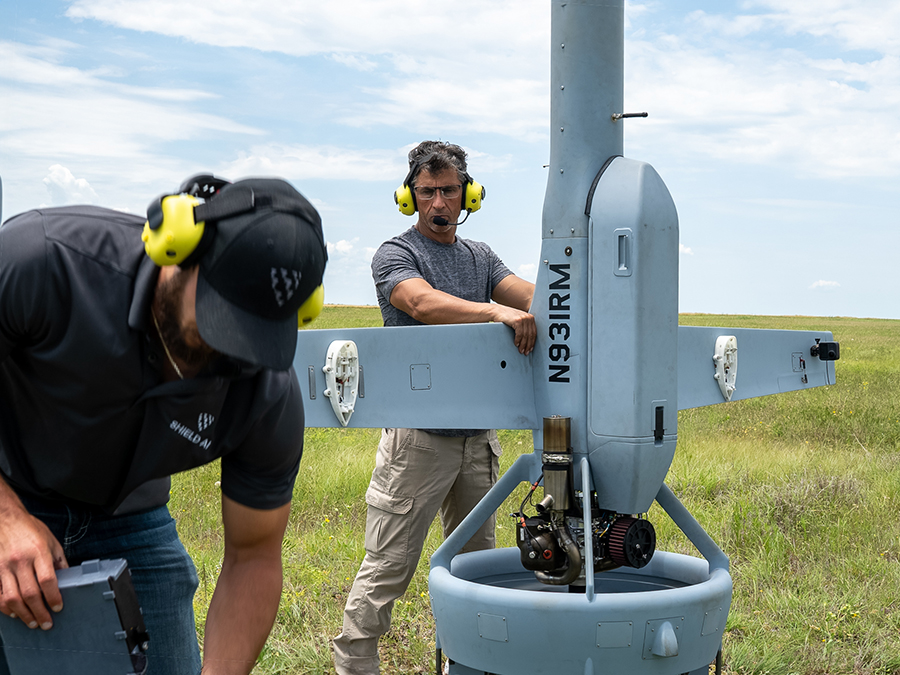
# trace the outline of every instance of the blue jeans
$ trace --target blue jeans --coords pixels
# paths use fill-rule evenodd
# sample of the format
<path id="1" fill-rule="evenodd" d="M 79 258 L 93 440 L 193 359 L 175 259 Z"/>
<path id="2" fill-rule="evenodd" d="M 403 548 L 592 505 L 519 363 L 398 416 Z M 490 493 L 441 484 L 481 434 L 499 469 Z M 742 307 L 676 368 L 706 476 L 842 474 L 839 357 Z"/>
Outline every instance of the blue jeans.
<path id="1" fill-rule="evenodd" d="M 198 585 L 196 569 L 178 537 L 175 524 L 166 506 L 134 514 L 111 516 L 52 502 L 22 498 L 28 511 L 47 525 L 62 545 L 69 565 L 73 566 L 87 560 L 123 558 L 127 561 L 150 639 L 147 675 L 195 675 L 200 672 L 201 664 L 193 608 L 193 597 Z M 0 675 L 8 675 L 8 670 L 0 643 Z"/>

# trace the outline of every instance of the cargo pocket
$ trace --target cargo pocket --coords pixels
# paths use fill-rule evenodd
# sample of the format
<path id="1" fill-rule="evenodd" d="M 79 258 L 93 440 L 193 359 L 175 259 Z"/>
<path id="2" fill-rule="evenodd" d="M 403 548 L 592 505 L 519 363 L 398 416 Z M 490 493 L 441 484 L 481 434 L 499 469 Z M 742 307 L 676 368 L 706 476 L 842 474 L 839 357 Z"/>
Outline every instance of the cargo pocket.
<path id="1" fill-rule="evenodd" d="M 496 430 L 491 430 L 487 432 L 488 434 L 488 442 L 492 452 L 495 457 L 500 457 L 502 454 L 502 448 L 498 438 Z"/>
<path id="2" fill-rule="evenodd" d="M 491 462 L 491 485 L 495 485 L 498 480 L 499 476 L 499 458 L 502 454 L 502 448 L 498 438 L 496 430 L 490 430 L 488 433 L 488 442 L 492 453 Z"/>
<path id="3" fill-rule="evenodd" d="M 368 553 L 396 562 L 403 562 L 408 558 L 410 532 L 412 519 L 410 514 L 414 501 L 413 497 L 393 495 L 389 494 L 370 484 L 365 497 L 368 508 L 366 531 L 366 549 Z"/>

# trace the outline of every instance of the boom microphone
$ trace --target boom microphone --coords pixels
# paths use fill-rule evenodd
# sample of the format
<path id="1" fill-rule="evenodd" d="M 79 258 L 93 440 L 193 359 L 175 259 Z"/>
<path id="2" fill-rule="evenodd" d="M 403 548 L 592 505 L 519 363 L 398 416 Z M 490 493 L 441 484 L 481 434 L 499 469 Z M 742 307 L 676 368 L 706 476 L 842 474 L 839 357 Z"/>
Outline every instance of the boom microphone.
<path id="1" fill-rule="evenodd" d="M 433 218 L 433 223 L 438 226 L 457 225 L 461 225 L 466 221 L 469 215 L 472 212 L 466 211 L 466 214 L 462 221 L 459 221 L 455 223 L 451 223 L 445 218 L 441 216 L 437 216 Z"/>

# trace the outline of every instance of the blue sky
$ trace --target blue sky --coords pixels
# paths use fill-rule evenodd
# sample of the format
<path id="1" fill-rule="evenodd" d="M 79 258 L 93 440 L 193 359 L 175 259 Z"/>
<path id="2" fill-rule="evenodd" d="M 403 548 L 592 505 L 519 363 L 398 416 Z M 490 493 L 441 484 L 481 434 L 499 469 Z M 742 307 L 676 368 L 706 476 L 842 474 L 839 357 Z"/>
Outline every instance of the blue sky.
<path id="1" fill-rule="evenodd" d="M 540 250 L 540 222 L 549 153 L 549 0 L 427 2 L 412 0 L 348 0 L 341 2 L 226 0 L 206 4 L 169 0 L 0 0 L 0 175 L 3 181 L 3 218 L 37 206 L 91 203 L 142 213 L 151 199 L 198 171 L 210 171 L 230 179 L 256 174 L 286 177 L 320 209 L 331 256 L 326 279 L 326 303 L 375 304 L 368 262 L 379 243 L 413 224 L 396 210 L 391 195 L 406 174 L 405 152 L 416 142 L 433 137 L 459 143 L 469 151 L 470 172 L 489 192 L 483 208 L 462 226 L 459 235 L 489 242 L 514 272 L 533 280 Z M 680 311 L 900 318 L 900 45 L 900 5 L 879 0 L 711 1 L 629 2 L 626 11 L 626 110 L 650 112 L 648 119 L 627 121 L 625 155 L 651 163 L 667 183 L 679 211 L 681 244 Z"/>

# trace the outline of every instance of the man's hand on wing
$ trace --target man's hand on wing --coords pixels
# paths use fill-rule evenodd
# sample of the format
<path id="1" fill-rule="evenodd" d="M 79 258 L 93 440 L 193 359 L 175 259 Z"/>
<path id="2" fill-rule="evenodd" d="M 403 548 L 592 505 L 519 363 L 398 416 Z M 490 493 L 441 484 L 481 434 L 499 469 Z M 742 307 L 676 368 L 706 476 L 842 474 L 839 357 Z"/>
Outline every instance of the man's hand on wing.
<path id="1" fill-rule="evenodd" d="M 520 278 L 513 274 L 509 274 L 496 285 L 492 294 L 492 298 L 500 307 L 500 311 L 494 321 L 500 321 L 512 328 L 515 332 L 515 344 L 521 354 L 528 355 L 533 350 L 536 339 L 537 331 L 534 316 L 527 312 L 531 305 L 535 288 L 533 284 Z"/>
<path id="2" fill-rule="evenodd" d="M 494 321 L 503 323 L 514 330 L 514 343 L 520 353 L 526 356 L 532 352 L 536 341 L 537 331 L 534 316 L 527 312 L 503 305 L 491 305 L 495 310 L 495 316 Z"/>
<path id="3" fill-rule="evenodd" d="M 54 570 L 68 567 L 61 545 L 44 523 L 30 515 L 16 499 L 0 501 L 0 612 L 9 616 L 16 617 L 31 628 L 50 629 L 53 624 L 50 608 L 55 612 L 61 611 L 63 603 Z"/>

